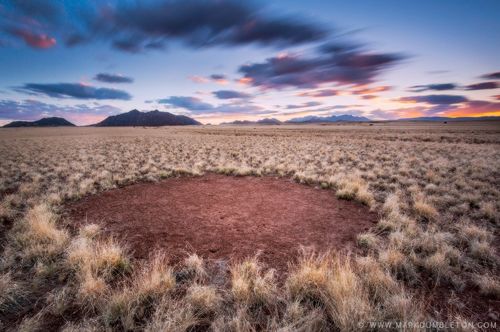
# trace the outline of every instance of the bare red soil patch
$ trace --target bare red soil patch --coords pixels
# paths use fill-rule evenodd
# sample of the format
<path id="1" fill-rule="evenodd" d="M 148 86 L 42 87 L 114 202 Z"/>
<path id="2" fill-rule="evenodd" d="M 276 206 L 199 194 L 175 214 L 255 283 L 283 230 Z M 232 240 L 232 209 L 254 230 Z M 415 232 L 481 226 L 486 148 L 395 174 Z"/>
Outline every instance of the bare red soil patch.
<path id="1" fill-rule="evenodd" d="M 315 248 L 318 252 L 330 249 L 343 249 L 350 246 L 358 233 L 368 229 L 376 222 L 377 216 L 366 207 L 356 202 L 337 199 L 331 190 L 324 190 L 296 183 L 290 180 L 268 177 L 233 177 L 210 174 L 200 177 L 189 177 L 173 178 L 157 183 L 142 183 L 84 198 L 67 206 L 67 211 L 71 220 L 77 224 L 88 223 L 99 223 L 107 233 L 126 242 L 136 258 L 144 258 L 157 249 L 163 249 L 177 261 L 188 252 L 195 252 L 204 258 L 215 259 L 243 258 L 255 255 L 259 250 L 263 261 L 274 267 L 284 267 L 296 254 L 301 245 Z"/>

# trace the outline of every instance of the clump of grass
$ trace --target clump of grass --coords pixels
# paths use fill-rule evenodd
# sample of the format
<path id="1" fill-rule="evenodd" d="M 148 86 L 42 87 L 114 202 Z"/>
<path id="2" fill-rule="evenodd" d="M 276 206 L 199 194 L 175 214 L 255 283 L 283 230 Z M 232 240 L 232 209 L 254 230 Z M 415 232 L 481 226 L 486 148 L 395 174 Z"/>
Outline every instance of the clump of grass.
<path id="1" fill-rule="evenodd" d="M 338 189 L 336 193 L 337 197 L 342 199 L 351 200 L 356 200 L 366 205 L 371 207 L 375 201 L 372 194 L 368 191 L 368 186 L 362 178 L 358 176 L 351 176 L 341 180 L 337 183 Z"/>
<path id="2" fill-rule="evenodd" d="M 418 216 L 425 219 L 430 221 L 434 221 L 438 218 L 439 214 L 437 210 L 424 198 L 423 197 L 419 197 L 414 201 L 413 208 L 414 210 L 417 215 Z"/>
<path id="3" fill-rule="evenodd" d="M 390 270 L 397 278 L 408 281 L 412 284 L 416 283 L 418 279 L 418 275 L 415 269 L 415 267 L 406 255 L 397 248 L 393 247 L 389 247 L 379 252 L 379 259 L 378 259 L 382 266 Z"/>
<path id="4" fill-rule="evenodd" d="M 316 302 L 321 301 L 321 293 L 327 286 L 329 275 L 329 266 L 326 258 L 315 256 L 309 253 L 303 252 L 299 261 L 292 270 L 286 281 L 286 287 L 288 292 L 292 298 L 300 301 L 304 300 Z"/>
<path id="5" fill-rule="evenodd" d="M 500 299 L 500 283 L 498 279 L 493 276 L 488 274 L 483 274 L 485 275 L 475 275 L 474 278 L 475 284 L 479 287 L 480 293 L 489 296 L 491 296 L 497 299 Z"/>
<path id="6" fill-rule="evenodd" d="M 477 259 L 480 263 L 485 264 L 498 264 L 499 259 L 495 252 L 495 249 L 491 245 L 490 241 L 472 240 L 469 244 L 469 251 L 471 256 Z"/>
<path id="7" fill-rule="evenodd" d="M 357 243 L 359 247 L 369 249 L 375 249 L 379 241 L 376 235 L 372 233 L 366 233 L 362 233 L 357 236 Z"/>
<path id="8" fill-rule="evenodd" d="M 203 259 L 196 254 L 194 252 L 184 259 L 184 266 L 186 271 L 188 275 L 193 277 L 198 280 L 203 280 L 207 275 L 207 273 L 205 269 L 205 265 Z"/>
<path id="9" fill-rule="evenodd" d="M 182 301 L 173 301 L 169 298 L 165 297 L 155 306 L 153 314 L 144 327 L 144 332 L 169 331 L 187 331 L 191 328 L 195 327 L 201 320 L 194 314 L 193 310 L 189 304 Z"/>
<path id="10" fill-rule="evenodd" d="M 131 278 L 131 283 L 125 284 L 111 292 L 108 299 L 104 305 L 103 312 L 103 320 L 107 326 L 120 326 L 122 329 L 129 330 L 137 329 L 141 323 L 152 315 L 152 308 L 163 298 L 169 296 L 174 289 L 176 285 L 174 274 L 172 269 L 169 265 L 165 255 L 160 253 L 154 256 L 135 271 Z"/>
<path id="11" fill-rule="evenodd" d="M 79 231 L 80 236 L 88 239 L 92 239 L 96 237 L 100 232 L 100 226 L 96 224 L 87 224 L 83 226 L 82 226 Z"/>
<path id="12" fill-rule="evenodd" d="M 379 263 L 371 256 L 365 257 L 357 257 L 356 262 L 357 268 L 359 269 L 361 278 L 367 289 L 371 297 L 380 301 L 386 299 L 390 295 L 396 293 L 399 289 L 399 285 L 394 279 L 388 271 L 383 269 Z"/>
<path id="13" fill-rule="evenodd" d="M 14 280 L 10 272 L 5 272 L 7 273 L 0 274 L 0 316 L 3 314 L 12 312 L 20 308 L 27 294 L 23 287 L 19 282 Z"/>
<path id="14" fill-rule="evenodd" d="M 16 228 L 12 234 L 13 239 L 16 249 L 15 255 L 20 255 L 20 258 L 24 261 L 34 262 L 38 260 L 43 261 L 49 261 L 54 259 L 64 251 L 68 242 L 69 238 L 68 232 L 57 227 L 56 223 L 57 217 L 46 204 L 41 204 L 34 207 L 27 212 L 25 217 L 16 225 Z"/>
<path id="15" fill-rule="evenodd" d="M 483 215 L 483 216 L 492 221 L 497 221 L 498 219 L 498 214 L 496 206 L 497 205 L 493 202 L 481 202 L 479 206 L 480 210 Z"/>
<path id="16" fill-rule="evenodd" d="M 212 286 L 207 286 L 196 284 L 194 284 L 189 287 L 187 291 L 186 298 L 187 302 L 191 304 L 195 311 L 201 314 L 210 314 L 216 311 L 221 304 L 222 298 L 217 292 L 216 288 Z"/>
<path id="17" fill-rule="evenodd" d="M 231 293 L 235 301 L 242 304 L 250 306 L 253 305 L 270 305 L 274 304 L 278 296 L 276 287 L 274 270 L 264 271 L 262 266 L 256 257 L 244 260 L 243 262 L 234 264 L 231 268 Z"/>
<path id="18" fill-rule="evenodd" d="M 130 271 L 130 262 L 123 249 L 112 239 L 102 240 L 80 236 L 73 240 L 68 248 L 66 258 L 66 262 L 69 268 L 75 272 L 75 276 L 78 283 L 77 297 L 81 305 L 89 311 L 93 312 L 102 307 L 110 290 L 110 282 L 126 273 Z M 84 231 L 80 234 L 86 234 L 89 232 Z"/>
<path id="19" fill-rule="evenodd" d="M 432 273 L 437 281 L 442 277 L 448 275 L 450 263 L 445 253 L 440 251 L 438 251 L 433 254 L 429 256 L 424 259 L 423 264 L 426 269 Z"/>

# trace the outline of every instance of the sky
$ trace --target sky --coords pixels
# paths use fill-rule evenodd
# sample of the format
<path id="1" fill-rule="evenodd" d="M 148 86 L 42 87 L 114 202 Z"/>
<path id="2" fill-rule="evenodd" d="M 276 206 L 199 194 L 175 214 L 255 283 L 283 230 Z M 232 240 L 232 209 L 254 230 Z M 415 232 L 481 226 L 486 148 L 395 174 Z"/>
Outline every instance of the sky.
<path id="1" fill-rule="evenodd" d="M 500 116 L 500 0 L 459 1 L 451 0 L 402 1 L 398 0 L 323 0 L 238 1 L 228 0 L 152 0 L 131 1 L 0 0 L 0 125 L 16 120 L 30 121 L 50 116 L 63 117 L 78 125 L 94 124 L 109 116 L 136 109 L 143 111 L 156 110 L 191 116 L 204 124 L 268 118 L 283 120 L 308 116 L 326 116 L 348 114 L 382 120 L 428 116 Z"/>

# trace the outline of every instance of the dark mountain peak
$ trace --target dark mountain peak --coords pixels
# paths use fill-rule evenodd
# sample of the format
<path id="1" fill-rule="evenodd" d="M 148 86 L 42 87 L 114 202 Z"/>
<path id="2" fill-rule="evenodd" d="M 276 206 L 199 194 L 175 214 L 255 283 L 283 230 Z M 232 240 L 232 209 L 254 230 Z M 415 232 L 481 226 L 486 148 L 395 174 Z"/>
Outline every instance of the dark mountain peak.
<path id="1" fill-rule="evenodd" d="M 48 127 L 71 126 L 75 126 L 74 124 L 61 117 L 48 117 L 35 121 L 15 121 L 5 125 L 4 127 L 8 128 L 11 127 Z"/>
<path id="2" fill-rule="evenodd" d="M 137 110 L 132 110 L 132 111 L 109 117 L 99 123 L 95 124 L 95 126 L 100 126 L 104 127 L 109 126 L 154 126 L 195 125 L 199 125 L 199 122 L 189 117 L 181 115 L 175 115 L 168 112 L 163 112 L 156 110 L 148 112 L 141 112 Z"/>

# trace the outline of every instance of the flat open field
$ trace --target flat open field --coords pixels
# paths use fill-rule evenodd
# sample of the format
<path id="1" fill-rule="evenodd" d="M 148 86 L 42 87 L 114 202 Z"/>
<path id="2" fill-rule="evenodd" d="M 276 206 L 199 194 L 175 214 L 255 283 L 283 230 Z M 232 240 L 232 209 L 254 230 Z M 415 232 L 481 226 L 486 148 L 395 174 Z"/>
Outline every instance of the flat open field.
<path id="1" fill-rule="evenodd" d="M 405 330 L 420 330 L 412 323 L 449 322 L 457 330 L 486 330 L 500 321 L 499 235 L 500 211 L 500 122 L 418 123 L 389 123 L 300 126 L 218 126 L 135 128 L 48 128 L 0 129 L 0 330 L 128 331 L 350 331 L 391 329 L 374 323 L 407 323 Z"/>

